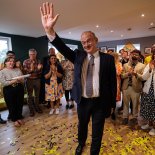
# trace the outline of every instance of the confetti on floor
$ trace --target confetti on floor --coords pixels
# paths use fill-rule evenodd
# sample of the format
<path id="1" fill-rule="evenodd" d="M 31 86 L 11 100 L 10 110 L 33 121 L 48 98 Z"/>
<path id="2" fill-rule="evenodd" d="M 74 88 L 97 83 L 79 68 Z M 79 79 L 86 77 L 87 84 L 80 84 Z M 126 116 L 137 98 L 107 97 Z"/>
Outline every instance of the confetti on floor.
<path id="1" fill-rule="evenodd" d="M 0 154 L 3 155 L 72 155 L 75 153 L 75 149 L 78 144 L 77 135 L 77 127 L 78 125 L 76 111 L 76 107 L 71 110 L 66 110 L 64 104 L 60 108 L 60 115 L 53 115 L 49 116 L 49 109 L 44 108 L 44 114 L 36 114 L 34 118 L 32 117 L 26 116 L 28 110 L 27 107 L 24 109 L 25 113 L 25 125 L 19 128 L 15 128 L 12 122 L 8 122 L 7 125 L 0 125 Z M 149 136 L 148 131 L 142 131 L 139 126 L 132 127 L 120 125 L 121 121 L 121 118 L 118 118 L 116 122 L 112 121 L 111 119 L 107 119 L 105 125 L 104 134 L 101 146 L 100 154 L 103 155 L 155 155 L 155 137 Z M 91 122 L 89 125 L 89 131 L 87 140 L 86 145 L 84 149 L 83 155 L 89 155 L 91 144 Z"/>

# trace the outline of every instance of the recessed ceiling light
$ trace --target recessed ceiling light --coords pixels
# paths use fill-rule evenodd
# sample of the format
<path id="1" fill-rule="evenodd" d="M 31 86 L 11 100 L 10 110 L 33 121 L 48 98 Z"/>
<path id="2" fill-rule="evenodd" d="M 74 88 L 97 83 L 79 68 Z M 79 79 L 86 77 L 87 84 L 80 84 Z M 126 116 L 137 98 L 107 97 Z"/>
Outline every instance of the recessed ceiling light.
<path id="1" fill-rule="evenodd" d="M 152 26 L 155 24 L 152 22 L 149 24 Z"/>
<path id="2" fill-rule="evenodd" d="M 68 33 L 71 34 L 71 32 Z"/>
<path id="3" fill-rule="evenodd" d="M 122 38 L 124 35 L 121 35 Z"/>
<path id="4" fill-rule="evenodd" d="M 127 30 L 127 31 L 131 31 L 133 29 L 129 27 Z"/>
<path id="5" fill-rule="evenodd" d="M 99 25 L 96 25 L 96 28 L 99 28 Z"/>
<path id="6" fill-rule="evenodd" d="M 142 17 L 146 16 L 142 13 L 141 16 Z"/>
<path id="7" fill-rule="evenodd" d="M 113 33 L 115 31 L 112 30 L 109 32 Z"/>

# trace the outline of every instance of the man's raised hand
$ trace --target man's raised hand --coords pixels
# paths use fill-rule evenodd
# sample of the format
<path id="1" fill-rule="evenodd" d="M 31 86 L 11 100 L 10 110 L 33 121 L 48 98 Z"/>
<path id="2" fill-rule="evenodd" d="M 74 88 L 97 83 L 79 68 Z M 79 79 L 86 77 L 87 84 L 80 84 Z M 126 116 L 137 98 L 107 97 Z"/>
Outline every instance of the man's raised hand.
<path id="1" fill-rule="evenodd" d="M 42 24 L 47 35 L 55 35 L 54 26 L 55 25 L 57 20 L 59 16 L 59 14 L 55 15 L 54 14 L 54 10 L 53 5 L 51 2 L 49 5 L 49 2 L 45 2 L 47 3 L 43 3 L 43 4 L 40 8 L 40 12 L 41 16 Z"/>

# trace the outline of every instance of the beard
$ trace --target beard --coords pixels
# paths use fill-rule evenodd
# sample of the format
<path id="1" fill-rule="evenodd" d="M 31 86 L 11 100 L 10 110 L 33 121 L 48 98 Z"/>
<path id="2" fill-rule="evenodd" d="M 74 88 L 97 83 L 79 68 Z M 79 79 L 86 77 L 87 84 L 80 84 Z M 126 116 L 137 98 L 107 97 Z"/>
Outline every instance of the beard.
<path id="1" fill-rule="evenodd" d="M 137 57 L 133 56 L 132 59 L 133 61 L 137 61 L 139 59 Z"/>

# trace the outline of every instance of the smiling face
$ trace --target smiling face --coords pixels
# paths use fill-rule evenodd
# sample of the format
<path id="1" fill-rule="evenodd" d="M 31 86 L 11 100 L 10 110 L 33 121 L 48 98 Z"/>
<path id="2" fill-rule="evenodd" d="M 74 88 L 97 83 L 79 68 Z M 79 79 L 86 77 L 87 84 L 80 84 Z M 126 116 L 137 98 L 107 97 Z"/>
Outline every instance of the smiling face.
<path id="1" fill-rule="evenodd" d="M 134 61 L 138 61 L 140 56 L 139 57 L 139 53 L 135 52 L 132 52 L 130 56 L 131 56 L 133 62 Z"/>
<path id="2" fill-rule="evenodd" d="M 56 56 L 55 55 L 51 55 L 49 60 L 51 65 L 54 64 L 56 64 L 57 60 Z"/>
<path id="3" fill-rule="evenodd" d="M 29 50 L 29 58 L 32 60 L 36 60 L 37 52 L 36 51 L 32 49 L 33 50 Z"/>
<path id="4" fill-rule="evenodd" d="M 81 43 L 83 47 L 83 48 L 87 53 L 91 54 L 95 53 L 98 49 L 97 48 L 97 44 L 98 40 L 94 33 L 90 31 L 85 31 L 87 32 L 82 33 L 81 38 Z"/>
<path id="5" fill-rule="evenodd" d="M 51 55 L 55 55 L 55 49 L 54 48 L 50 48 L 48 53 L 49 57 Z"/>
<path id="6" fill-rule="evenodd" d="M 5 63 L 6 67 L 6 68 L 10 69 L 14 68 L 15 64 L 15 59 L 13 58 L 7 58 Z"/>

